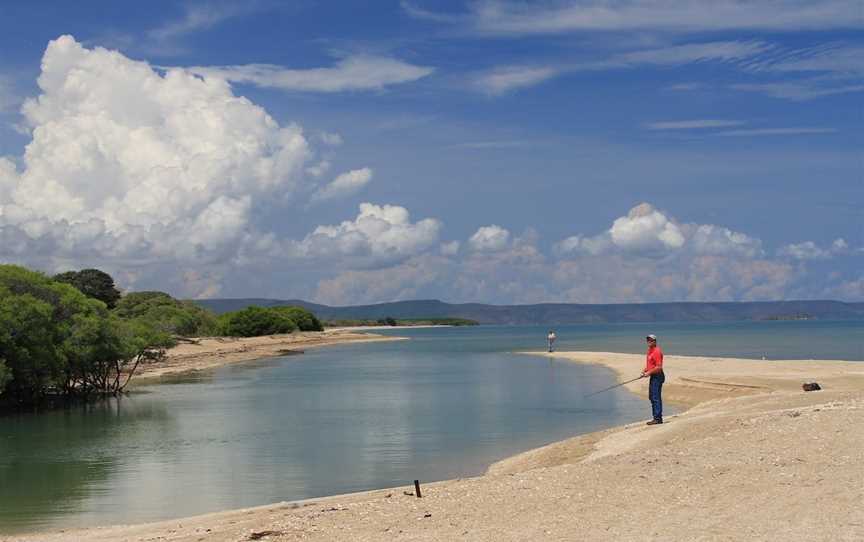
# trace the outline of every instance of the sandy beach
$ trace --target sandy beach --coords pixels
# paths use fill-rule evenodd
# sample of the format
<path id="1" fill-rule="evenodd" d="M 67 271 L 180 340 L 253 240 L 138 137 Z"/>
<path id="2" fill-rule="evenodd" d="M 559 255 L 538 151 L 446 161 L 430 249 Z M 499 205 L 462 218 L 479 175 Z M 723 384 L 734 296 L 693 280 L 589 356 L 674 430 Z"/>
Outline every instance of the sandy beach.
<path id="1" fill-rule="evenodd" d="M 485 476 L 423 484 L 423 499 L 409 494 L 413 487 L 403 487 L 225 512 L 143 525 L 98 528 L 2 538 L 7 541 L 90 541 L 395 540 L 658 540 L 833 540 L 864 540 L 864 363 L 829 361 L 762 361 L 721 358 L 666 356 L 665 399 L 690 408 L 659 426 L 646 426 L 641 422 L 577 437 L 512 457 L 491 466 Z M 582 363 L 598 363 L 613 369 L 622 381 L 638 376 L 644 357 L 640 355 L 586 352 L 536 353 Z M 626 386 L 635 393 L 646 396 L 646 379 Z M 818 381 L 824 390 L 804 393 L 801 383 Z"/>
<path id="2" fill-rule="evenodd" d="M 268 357 L 297 354 L 301 354 L 305 349 L 345 343 L 375 342 L 401 340 L 406 338 L 387 336 L 365 332 L 355 328 L 331 328 L 321 332 L 297 332 L 290 334 L 243 338 L 231 337 L 209 337 L 185 341 L 168 350 L 164 360 L 154 363 L 139 366 L 132 383 L 152 380 L 163 376 L 212 369 L 229 364 L 246 362 Z"/>

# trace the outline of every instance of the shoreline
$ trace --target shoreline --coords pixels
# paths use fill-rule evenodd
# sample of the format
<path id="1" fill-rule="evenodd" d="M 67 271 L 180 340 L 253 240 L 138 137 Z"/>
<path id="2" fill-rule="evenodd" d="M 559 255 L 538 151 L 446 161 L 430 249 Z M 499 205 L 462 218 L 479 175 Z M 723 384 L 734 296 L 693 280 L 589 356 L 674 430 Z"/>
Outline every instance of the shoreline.
<path id="1" fill-rule="evenodd" d="M 139 366 L 129 386 L 154 383 L 162 377 L 215 369 L 223 366 L 254 361 L 271 357 L 302 354 L 305 349 L 342 344 L 409 340 L 405 337 L 388 336 L 365 332 L 355 332 L 348 328 L 333 328 L 318 332 L 297 332 L 289 334 L 254 337 L 208 337 L 183 341 L 176 346 L 167 350 L 165 359 L 158 362 Z"/>
<path id="2" fill-rule="evenodd" d="M 862 439 L 864 434 L 864 363 L 839 361 L 769 361 L 706 357 L 666 356 L 667 379 L 663 398 L 689 407 L 661 426 L 647 427 L 640 422 L 580 435 L 493 463 L 482 476 L 423 484 L 423 500 L 402 493 L 414 489 L 406 486 L 268 505 L 138 525 L 102 527 L 0 537 L 7 541 L 135 540 L 244 540 L 259 532 L 265 540 L 376 540 L 384 538 L 438 540 L 601 539 L 637 540 L 758 539 L 856 540 L 864 538 L 864 513 L 860 509 L 864 488 Z M 589 352 L 524 352 L 528 355 L 603 365 L 615 371 L 620 383 L 640 371 L 644 355 Z M 824 391 L 804 393 L 800 388 L 802 382 L 819 381 Z M 670 504 L 659 514 L 644 504 L 654 499 Z M 644 381 L 626 385 L 629 391 L 645 396 Z"/>

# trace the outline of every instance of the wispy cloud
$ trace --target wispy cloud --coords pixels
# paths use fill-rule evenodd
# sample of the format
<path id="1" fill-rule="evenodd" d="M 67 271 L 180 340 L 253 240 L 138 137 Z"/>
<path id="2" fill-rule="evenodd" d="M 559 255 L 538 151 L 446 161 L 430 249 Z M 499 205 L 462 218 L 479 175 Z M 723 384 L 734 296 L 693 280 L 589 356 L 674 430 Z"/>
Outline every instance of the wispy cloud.
<path id="1" fill-rule="evenodd" d="M 184 68 L 193 73 L 206 77 L 218 77 L 234 83 L 245 83 L 268 88 L 275 88 L 289 91 L 336 92 L 358 90 L 379 90 L 390 85 L 415 81 L 429 75 L 435 71 L 432 67 L 413 65 L 394 58 L 368 55 L 353 55 L 340 60 L 333 67 L 298 70 L 270 64 L 254 64 L 230 66 L 191 67 Z"/>
<path id="2" fill-rule="evenodd" d="M 470 149 L 508 149 L 532 146 L 537 142 L 522 140 L 492 140 L 490 141 L 481 141 L 461 143 L 453 146 L 451 148 Z"/>
<path id="3" fill-rule="evenodd" d="M 567 74 L 581 72 L 631 69 L 646 65 L 677 66 L 695 63 L 714 62 L 738 63 L 761 54 L 772 49 L 773 45 L 758 41 L 731 41 L 701 42 L 615 54 L 596 61 L 573 63 L 562 63 L 554 65 L 520 66 L 503 66 L 484 71 L 471 78 L 471 87 L 487 94 L 495 96 L 536 85 Z"/>
<path id="4" fill-rule="evenodd" d="M 261 7 L 261 2 L 243 2 L 245 3 L 195 4 L 186 6 L 184 16 L 178 20 L 173 20 L 151 30 L 147 34 L 151 39 L 160 40 L 168 40 L 178 38 L 190 33 L 211 28 L 229 19 L 256 11 Z"/>
<path id="5" fill-rule="evenodd" d="M 416 3 L 403 2 L 403 7 L 410 16 L 444 23 L 457 24 L 473 32 L 489 35 L 516 35 L 551 34 L 581 31 L 612 31 L 657 30 L 676 32 L 731 30 L 818 30 L 863 27 L 864 23 L 860 17 L 850 16 L 860 10 L 859 0 L 825 0 L 814 2 L 803 2 L 799 0 L 771 0 L 760 2 L 743 2 L 735 0 L 716 0 L 712 2 L 697 0 L 643 0 L 635 2 L 598 0 L 565 1 L 545 4 L 549 7 L 508 0 L 485 0 L 471 4 L 468 12 L 456 14 L 437 13 L 424 9 Z"/>
<path id="6" fill-rule="evenodd" d="M 803 80 L 780 82 L 732 84 L 729 88 L 740 91 L 761 93 L 772 97 L 797 101 L 804 101 L 827 96 L 859 92 L 864 91 L 864 84 L 851 84 L 818 78 L 812 78 Z"/>
<path id="7" fill-rule="evenodd" d="M 521 88 L 533 86 L 556 77 L 567 70 L 563 68 L 519 66 L 506 66 L 492 69 L 475 77 L 472 83 L 475 88 L 490 95 L 500 95 Z"/>
<path id="8" fill-rule="evenodd" d="M 699 82 L 690 82 L 688 83 L 680 83 L 668 86 L 666 90 L 670 91 L 681 92 L 685 92 L 702 90 L 710 87 L 707 84 Z"/>
<path id="9" fill-rule="evenodd" d="M 749 129 L 731 130 L 719 132 L 713 135 L 722 136 L 778 136 L 801 135 L 824 134 L 837 132 L 838 130 L 834 128 L 812 127 L 791 127 L 787 128 L 765 128 Z"/>
<path id="10" fill-rule="evenodd" d="M 749 70 L 760 72 L 804 72 L 832 74 L 836 77 L 856 77 L 864 74 L 864 47 L 840 42 L 832 42 L 804 48 L 794 49 L 785 49 L 777 48 L 771 54 L 763 55 L 743 65 Z"/>
<path id="11" fill-rule="evenodd" d="M 759 41 L 719 41 L 717 42 L 694 43 L 655 49 L 626 53 L 613 58 L 618 62 L 633 64 L 678 65 L 696 62 L 713 61 L 737 61 L 753 57 L 772 49 L 772 45 Z"/>
<path id="12" fill-rule="evenodd" d="M 703 119 L 701 120 L 667 121 L 654 122 L 645 124 L 645 127 L 651 130 L 685 130 L 698 129 L 719 128 L 745 125 L 746 121 L 730 120 L 719 120 Z"/>

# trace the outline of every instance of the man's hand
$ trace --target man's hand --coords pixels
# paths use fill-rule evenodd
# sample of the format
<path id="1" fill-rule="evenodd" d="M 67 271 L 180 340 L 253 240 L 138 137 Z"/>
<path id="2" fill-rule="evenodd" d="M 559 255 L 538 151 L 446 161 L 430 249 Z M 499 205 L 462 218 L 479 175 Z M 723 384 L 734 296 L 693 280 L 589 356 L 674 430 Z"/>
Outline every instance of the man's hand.
<path id="1" fill-rule="evenodd" d="M 644 378 L 649 375 L 644 371 L 642 373 L 641 371 L 640 378 Z"/>

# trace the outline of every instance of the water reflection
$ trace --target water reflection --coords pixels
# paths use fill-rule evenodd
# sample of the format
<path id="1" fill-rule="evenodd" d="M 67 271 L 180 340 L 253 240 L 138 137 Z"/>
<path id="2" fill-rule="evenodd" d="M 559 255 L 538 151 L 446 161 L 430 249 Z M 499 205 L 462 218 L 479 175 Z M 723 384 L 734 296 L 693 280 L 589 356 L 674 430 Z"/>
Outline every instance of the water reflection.
<path id="1" fill-rule="evenodd" d="M 102 491 L 139 439 L 170 432 L 171 418 L 164 404 L 136 401 L 126 397 L 46 413 L 13 415 L 0 419 L 0 525 L 4 531 L 16 531 L 80 513 L 85 509 L 85 502 L 96 492 Z"/>

